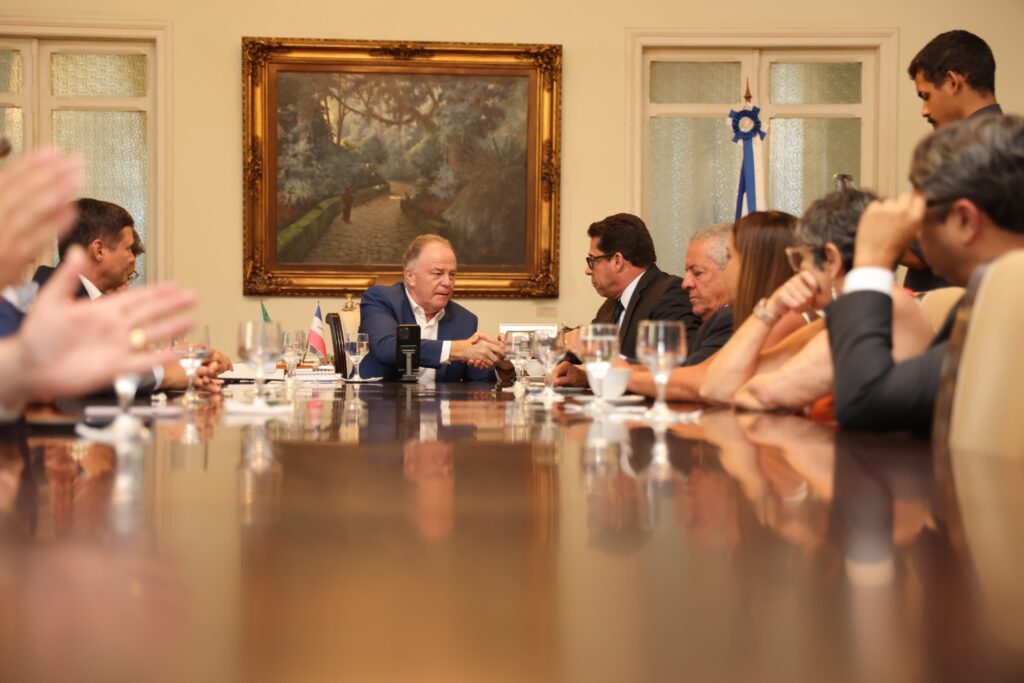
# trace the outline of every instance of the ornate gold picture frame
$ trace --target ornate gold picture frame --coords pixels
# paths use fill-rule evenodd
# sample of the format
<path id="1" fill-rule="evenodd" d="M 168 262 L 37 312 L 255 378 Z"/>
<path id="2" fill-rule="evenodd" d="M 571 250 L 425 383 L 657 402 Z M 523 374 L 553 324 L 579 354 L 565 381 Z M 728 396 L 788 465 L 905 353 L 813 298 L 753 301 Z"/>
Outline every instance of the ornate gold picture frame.
<path id="1" fill-rule="evenodd" d="M 333 295 L 362 292 L 367 286 L 401 279 L 401 255 L 412 237 L 425 231 L 440 234 L 453 242 L 459 263 L 458 297 L 552 297 L 558 295 L 561 46 L 449 43 L 395 43 L 368 41 L 248 38 L 243 38 L 244 293 L 248 295 Z"/>

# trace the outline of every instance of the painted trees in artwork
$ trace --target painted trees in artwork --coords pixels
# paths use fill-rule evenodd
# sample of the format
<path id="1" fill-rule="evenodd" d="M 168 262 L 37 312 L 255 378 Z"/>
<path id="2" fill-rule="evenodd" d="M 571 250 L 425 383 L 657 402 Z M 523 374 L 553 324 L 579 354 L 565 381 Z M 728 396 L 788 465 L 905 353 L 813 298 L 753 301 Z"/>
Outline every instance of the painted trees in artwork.
<path id="1" fill-rule="evenodd" d="M 285 72 L 278 79 L 278 211 L 293 217 L 329 197 L 339 195 L 346 188 L 360 189 L 398 180 L 416 190 L 401 198 L 403 211 L 410 219 L 451 239 L 460 253 L 472 254 L 472 262 L 484 264 L 523 263 L 526 214 L 527 79 L 518 77 L 484 77 L 363 73 Z"/>

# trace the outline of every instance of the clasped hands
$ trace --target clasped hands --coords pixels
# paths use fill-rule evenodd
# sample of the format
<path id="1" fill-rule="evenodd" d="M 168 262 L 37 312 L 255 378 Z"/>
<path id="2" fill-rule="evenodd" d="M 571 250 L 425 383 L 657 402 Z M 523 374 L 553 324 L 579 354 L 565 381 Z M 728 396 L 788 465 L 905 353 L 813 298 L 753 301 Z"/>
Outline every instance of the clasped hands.
<path id="1" fill-rule="evenodd" d="M 496 339 L 484 333 L 477 332 L 467 339 L 453 341 L 450 349 L 449 360 L 465 362 L 472 367 L 479 369 L 485 369 L 493 367 L 503 360 L 505 355 L 501 338 Z"/>

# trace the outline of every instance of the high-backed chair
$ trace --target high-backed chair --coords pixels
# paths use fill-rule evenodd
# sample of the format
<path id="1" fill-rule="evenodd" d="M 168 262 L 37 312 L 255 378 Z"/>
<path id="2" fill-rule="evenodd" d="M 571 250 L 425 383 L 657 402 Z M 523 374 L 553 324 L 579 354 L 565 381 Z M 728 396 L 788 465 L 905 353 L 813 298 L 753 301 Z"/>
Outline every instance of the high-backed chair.
<path id="1" fill-rule="evenodd" d="M 335 370 L 347 378 L 352 368 L 351 360 L 344 351 L 344 340 L 347 335 L 357 333 L 360 325 L 360 310 L 353 300 L 352 295 L 348 295 L 342 310 L 338 313 L 329 313 L 326 321 L 331 332 L 335 361 Z"/>
<path id="2" fill-rule="evenodd" d="M 944 323 L 953 307 L 961 300 L 965 293 L 965 289 L 961 287 L 945 287 L 926 292 L 920 302 L 931 323 L 934 330 L 938 331 Z"/>
<path id="3" fill-rule="evenodd" d="M 1024 277 L 1024 250 L 1017 250 L 1001 257 L 973 274 L 964 302 L 959 309 L 944 363 L 933 428 L 933 444 L 947 453 L 1024 457 L 1024 308 L 1020 303 L 1020 283 Z"/>

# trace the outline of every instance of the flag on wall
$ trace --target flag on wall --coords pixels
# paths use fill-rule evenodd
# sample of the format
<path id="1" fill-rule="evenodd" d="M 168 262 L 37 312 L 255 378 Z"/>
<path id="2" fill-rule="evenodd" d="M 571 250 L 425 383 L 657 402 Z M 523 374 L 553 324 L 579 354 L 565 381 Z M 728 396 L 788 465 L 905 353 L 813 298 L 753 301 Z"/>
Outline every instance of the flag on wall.
<path id="1" fill-rule="evenodd" d="M 327 353 L 324 335 L 322 312 L 318 301 L 311 325 L 308 335 L 308 346 L 316 351 L 322 359 L 327 360 Z"/>
<path id="2" fill-rule="evenodd" d="M 266 308 L 264 303 L 261 300 L 261 308 L 262 318 L 263 322 L 268 323 L 272 321 Z"/>
<path id="3" fill-rule="evenodd" d="M 743 152 L 735 216 L 737 220 L 745 214 L 759 210 L 765 207 L 765 194 L 763 178 L 763 159 L 761 143 L 766 134 L 759 116 L 760 108 L 751 104 L 752 97 L 748 82 L 744 98 L 747 102 L 738 110 L 731 110 L 729 116 L 733 133 L 733 142 L 743 142 Z"/>

